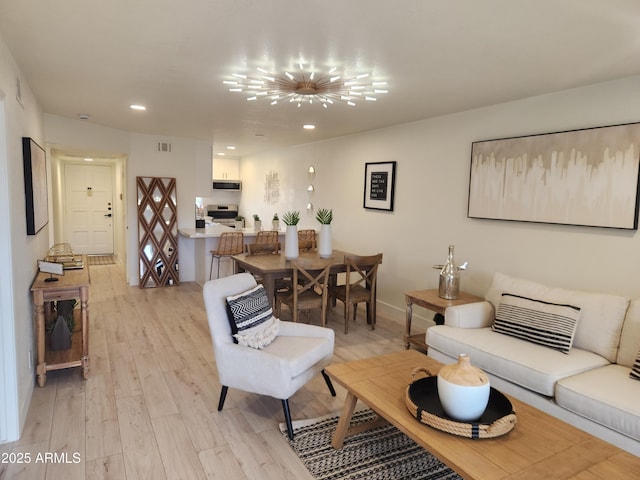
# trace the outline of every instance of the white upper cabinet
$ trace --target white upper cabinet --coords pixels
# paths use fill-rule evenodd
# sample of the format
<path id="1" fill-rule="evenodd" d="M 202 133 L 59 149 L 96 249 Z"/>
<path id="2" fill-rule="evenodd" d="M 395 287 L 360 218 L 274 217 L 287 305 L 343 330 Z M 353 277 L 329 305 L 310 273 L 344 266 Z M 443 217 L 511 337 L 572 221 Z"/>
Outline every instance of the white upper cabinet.
<path id="1" fill-rule="evenodd" d="M 221 157 L 212 159 L 213 180 L 240 180 L 239 169 L 239 160 Z"/>

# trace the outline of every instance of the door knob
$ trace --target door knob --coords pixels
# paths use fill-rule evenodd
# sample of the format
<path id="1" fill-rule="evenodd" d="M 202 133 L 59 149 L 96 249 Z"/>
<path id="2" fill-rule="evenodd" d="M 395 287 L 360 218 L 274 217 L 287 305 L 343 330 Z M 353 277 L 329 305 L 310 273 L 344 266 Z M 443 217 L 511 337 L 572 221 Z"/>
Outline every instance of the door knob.
<path id="1" fill-rule="evenodd" d="M 112 214 L 110 213 L 108 214 L 103 215 L 106 217 L 112 217 Z"/>

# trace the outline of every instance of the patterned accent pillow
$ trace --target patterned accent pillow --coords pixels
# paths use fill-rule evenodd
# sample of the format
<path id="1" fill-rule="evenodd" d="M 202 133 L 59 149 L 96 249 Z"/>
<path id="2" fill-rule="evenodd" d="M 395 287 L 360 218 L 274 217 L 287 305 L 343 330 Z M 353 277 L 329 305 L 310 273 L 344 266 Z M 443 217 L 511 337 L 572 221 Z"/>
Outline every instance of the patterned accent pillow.
<path id="1" fill-rule="evenodd" d="M 257 285 L 256 287 L 237 295 L 230 296 L 226 298 L 231 328 L 235 343 L 252 348 L 260 349 L 270 344 L 277 336 L 279 329 L 279 320 L 275 318 L 263 285 Z"/>
<path id="2" fill-rule="evenodd" d="M 533 299 L 508 293 L 503 293 L 501 302 L 498 307 L 492 329 L 497 332 L 512 336 L 567 353 L 572 346 L 580 313 L 580 308 L 575 306 L 558 304 Z"/>
<path id="3" fill-rule="evenodd" d="M 631 378 L 636 380 L 640 380 L 640 350 L 637 355 L 633 366 L 631 371 L 629 375 L 630 375 Z"/>

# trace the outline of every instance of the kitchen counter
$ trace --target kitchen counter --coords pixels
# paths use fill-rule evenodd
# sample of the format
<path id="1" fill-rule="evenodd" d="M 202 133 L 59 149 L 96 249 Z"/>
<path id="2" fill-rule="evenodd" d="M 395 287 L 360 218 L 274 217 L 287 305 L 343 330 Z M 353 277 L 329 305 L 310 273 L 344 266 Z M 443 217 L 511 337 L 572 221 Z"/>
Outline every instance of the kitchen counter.
<path id="1" fill-rule="evenodd" d="M 178 228 L 179 235 L 180 267 L 181 281 L 189 281 L 194 280 L 201 285 L 208 280 L 211 263 L 211 250 L 217 249 L 219 238 L 223 232 L 233 232 L 238 230 L 231 227 L 214 223 L 202 228 Z M 223 258 L 220 272 L 222 277 L 233 273 L 233 261 Z M 244 235 L 244 243 L 254 243 L 257 232 L 252 228 L 241 229 Z M 280 229 L 279 234 L 279 240 L 284 246 L 285 229 Z M 212 275 L 216 275 L 215 267 Z"/>
<path id="2" fill-rule="evenodd" d="M 184 237 L 193 239 L 202 238 L 219 238 L 223 232 L 228 232 L 237 231 L 236 229 L 220 224 L 212 224 L 204 228 L 179 228 L 177 232 Z M 252 228 L 245 228 L 241 230 L 245 237 L 255 237 L 257 232 Z M 279 235 L 284 235 L 284 228 L 279 231 Z"/>

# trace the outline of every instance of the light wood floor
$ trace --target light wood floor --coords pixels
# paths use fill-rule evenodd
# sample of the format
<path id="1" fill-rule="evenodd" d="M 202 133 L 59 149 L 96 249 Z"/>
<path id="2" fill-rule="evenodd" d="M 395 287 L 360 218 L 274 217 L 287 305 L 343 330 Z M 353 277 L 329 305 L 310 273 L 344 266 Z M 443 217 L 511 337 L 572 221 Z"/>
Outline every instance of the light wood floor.
<path id="1" fill-rule="evenodd" d="M 284 421 L 280 400 L 230 389 L 223 412 L 217 412 L 217 403 L 220 390 L 200 288 L 195 282 L 162 289 L 142 289 L 127 286 L 120 265 L 91 266 L 90 313 L 90 346 L 91 368 L 88 380 L 82 380 L 79 368 L 48 372 L 46 387 L 35 389 L 21 439 L 15 443 L 0 445 L 0 454 L 14 453 L 13 460 L 30 457 L 30 464 L 0 463 L 0 480 L 143 479 L 307 479 L 311 477 L 278 430 L 278 423 Z M 372 331 L 367 327 L 362 306 L 356 325 L 350 326 L 349 335 L 343 333 L 342 303 L 329 313 L 328 326 L 336 331 L 335 362 L 369 357 L 403 349 L 402 326 L 378 315 L 376 330 Z M 293 419 L 311 418 L 341 410 L 345 391 L 336 385 L 338 397 L 331 397 L 322 378 L 318 376 L 290 398 Z M 52 460 L 48 455 L 58 454 L 57 463 Z M 310 323 L 319 323 L 312 314 Z M 290 318 L 285 308 L 283 320 Z"/>

